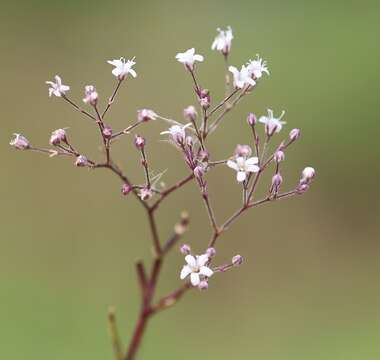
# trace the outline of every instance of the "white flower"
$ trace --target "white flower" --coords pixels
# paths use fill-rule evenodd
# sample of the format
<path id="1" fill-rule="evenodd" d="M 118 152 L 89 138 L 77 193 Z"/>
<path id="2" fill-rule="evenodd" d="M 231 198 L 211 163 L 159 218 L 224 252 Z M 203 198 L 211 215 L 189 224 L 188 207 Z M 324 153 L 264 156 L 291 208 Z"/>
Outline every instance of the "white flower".
<path id="1" fill-rule="evenodd" d="M 193 286 L 198 286 L 201 281 L 201 277 L 209 278 L 213 275 L 213 271 L 209 267 L 205 266 L 210 258 L 205 254 L 195 257 L 191 255 L 187 255 L 185 258 L 187 265 L 184 265 L 181 271 L 180 276 L 181 280 L 185 279 L 186 277 L 190 275 L 190 279 Z"/>
<path id="2" fill-rule="evenodd" d="M 189 123 L 185 125 L 174 125 L 170 127 L 167 131 L 164 131 L 160 133 L 161 135 L 168 134 L 169 134 L 170 137 L 176 144 L 181 145 L 184 143 L 186 136 L 186 128 L 187 128 L 193 124 Z"/>
<path id="3" fill-rule="evenodd" d="M 112 71 L 112 74 L 120 80 L 121 80 L 125 79 L 129 72 L 135 79 L 137 75 L 137 74 L 134 69 L 131 68 L 137 63 L 134 60 L 134 58 L 126 61 L 126 59 L 122 57 L 123 58 L 113 60 L 111 61 L 107 61 L 107 62 L 115 67 Z"/>
<path id="4" fill-rule="evenodd" d="M 176 56 L 177 61 L 181 62 L 191 70 L 193 70 L 195 61 L 203 62 L 204 58 L 202 55 L 195 54 L 195 49 L 193 48 L 190 49 L 183 53 L 178 53 Z"/>
<path id="5" fill-rule="evenodd" d="M 315 169 L 311 167 L 306 167 L 302 172 L 301 183 L 310 183 L 311 181 L 315 176 Z"/>
<path id="6" fill-rule="evenodd" d="M 268 70 L 266 61 L 265 61 L 257 55 L 255 60 L 251 60 L 247 63 L 247 67 L 252 76 L 253 74 L 254 76 L 254 77 L 258 79 L 262 77 L 262 74 L 265 72 L 268 76 L 269 74 L 269 70 Z"/>
<path id="7" fill-rule="evenodd" d="M 280 114 L 279 118 L 274 118 L 273 114 L 273 110 L 269 109 L 268 110 L 268 116 L 261 116 L 259 120 L 261 123 L 265 124 L 265 131 L 268 136 L 272 136 L 275 132 L 277 133 L 281 131 L 282 127 L 287 122 L 281 121 L 281 120 L 285 113 L 285 111 L 282 111 L 281 116 Z"/>
<path id="8" fill-rule="evenodd" d="M 230 52 L 232 40 L 233 38 L 232 30 L 230 26 L 228 26 L 226 31 L 219 29 L 221 28 L 216 28 L 219 33 L 216 37 L 212 44 L 211 49 L 219 51 L 226 55 Z"/>
<path id="9" fill-rule="evenodd" d="M 60 97 L 66 94 L 64 93 L 70 90 L 70 87 L 62 84 L 62 82 L 61 78 L 57 75 L 54 77 L 55 81 L 55 82 L 50 81 L 46 81 L 46 84 L 50 85 L 49 89 L 49 97 L 51 97 L 53 95 Z"/>
<path id="10" fill-rule="evenodd" d="M 238 182 L 242 182 L 246 180 L 247 176 L 248 173 L 253 172 L 257 172 L 261 169 L 260 168 L 257 164 L 258 164 L 258 159 L 257 157 L 253 157 L 246 159 L 243 157 L 238 157 L 234 160 L 228 160 L 227 162 L 227 166 L 233 169 L 237 172 L 237 180 Z"/>
<path id="11" fill-rule="evenodd" d="M 232 73 L 234 78 L 233 83 L 235 88 L 237 88 L 242 89 L 245 85 L 249 85 L 253 86 L 257 83 L 252 79 L 252 75 L 246 66 L 243 65 L 240 71 L 235 67 L 230 65 L 229 70 Z"/>

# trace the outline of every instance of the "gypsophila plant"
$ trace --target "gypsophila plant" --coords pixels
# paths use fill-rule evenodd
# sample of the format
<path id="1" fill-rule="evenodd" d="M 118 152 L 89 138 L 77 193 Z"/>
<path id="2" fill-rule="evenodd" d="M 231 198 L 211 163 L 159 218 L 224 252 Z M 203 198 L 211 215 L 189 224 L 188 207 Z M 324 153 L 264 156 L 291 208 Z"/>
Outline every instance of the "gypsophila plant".
<path id="1" fill-rule="evenodd" d="M 109 323 L 116 360 L 134 360 L 139 349 L 148 321 L 153 315 L 172 306 L 191 289 L 206 290 L 214 275 L 241 265 L 243 260 L 242 255 L 234 255 L 228 263 L 215 265 L 216 250 L 219 239 L 242 214 L 261 205 L 305 193 L 308 189 L 315 175 L 313 167 L 305 167 L 298 182 L 290 191 L 281 192 L 283 181 L 281 173 L 286 151 L 300 136 L 300 129 L 294 129 L 270 151 L 271 142 L 283 132 L 285 111 L 278 116 L 271 109 L 258 119 L 252 112 L 247 117 L 247 129 L 252 135 L 251 145 L 237 145 L 234 152 L 226 155 L 226 159 L 215 160 L 208 145 L 208 138 L 213 135 L 227 115 L 244 98 L 252 92 L 269 72 L 266 62 L 259 55 L 239 68 L 229 65 L 229 58 L 233 36 L 230 26 L 226 31 L 219 29 L 211 48 L 222 53 L 226 66 L 224 99 L 214 104 L 209 90 L 200 85 L 195 68 L 205 59 L 192 48 L 176 55 L 176 59 L 184 65 L 185 70 L 191 77 L 198 109 L 191 105 L 184 109 L 185 123 L 165 117 L 150 109 L 137 110 L 137 120 L 120 131 L 114 131 L 109 124 L 107 116 L 122 84 L 136 77 L 135 60 L 118 59 L 107 62 L 113 67 L 112 73 L 116 79 L 116 86 L 104 109 L 100 110 L 98 92 L 93 85 L 85 86 L 83 102 L 88 110 L 84 109 L 67 95 L 71 87 L 62 84 L 62 80 L 57 74 L 53 81 L 47 81 L 49 95 L 60 98 L 88 118 L 98 127 L 103 146 L 103 160 L 97 162 L 81 152 L 78 146 L 70 141 L 67 129 L 56 129 L 50 136 L 50 148 L 35 147 L 22 134 L 16 134 L 10 144 L 17 149 L 45 153 L 52 157 L 65 156 L 73 159 L 75 165 L 93 170 L 105 169 L 117 176 L 121 181 L 121 192 L 123 196 L 134 196 L 144 209 L 151 233 L 154 255 L 149 267 L 141 261 L 136 262 L 137 279 L 141 289 L 141 307 L 135 328 L 126 351 L 122 347 L 118 334 L 114 310 L 109 311 Z M 176 246 L 187 229 L 189 222 L 188 213 L 182 213 L 179 221 L 166 241 L 162 241 L 156 223 L 156 214 L 162 202 L 192 181 L 196 184 L 210 221 L 211 237 L 195 256 L 189 245 L 183 244 L 179 249 L 184 258 L 185 265 L 177 271 L 183 284 L 158 300 L 155 295 L 162 266 L 169 252 Z M 160 181 L 164 173 L 153 175 L 145 138 L 131 133 L 152 121 L 158 120 L 170 125 L 161 133 L 178 152 L 186 164 L 188 171 L 184 178 L 171 186 L 163 188 Z M 236 173 L 231 173 L 231 181 L 242 189 L 242 205 L 224 222 L 218 222 L 209 194 L 207 179 L 208 173 L 221 166 L 228 166 Z M 146 179 L 142 184 L 134 183 L 131 174 L 127 174 L 113 161 L 111 151 L 113 142 L 124 136 L 133 142 L 141 157 L 141 165 Z M 272 172 L 272 178 L 265 197 L 257 200 L 255 192 L 264 171 Z"/>

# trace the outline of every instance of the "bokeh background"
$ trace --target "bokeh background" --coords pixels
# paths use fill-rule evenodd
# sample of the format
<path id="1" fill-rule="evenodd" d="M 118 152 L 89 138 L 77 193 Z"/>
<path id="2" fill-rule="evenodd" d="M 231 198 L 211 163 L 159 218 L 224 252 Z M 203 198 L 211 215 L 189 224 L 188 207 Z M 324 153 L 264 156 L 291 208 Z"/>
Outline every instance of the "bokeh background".
<path id="1" fill-rule="evenodd" d="M 84 85 L 95 83 L 104 102 L 115 85 L 107 59 L 136 56 L 138 78 L 127 82 L 111 112 L 108 123 L 118 130 L 135 120 L 136 109 L 147 106 L 162 114 L 181 119 L 182 108 L 194 102 L 190 78 L 174 59 L 176 53 L 194 46 L 207 60 L 198 67 L 201 85 L 210 88 L 214 100 L 223 97 L 223 57 L 209 49 L 218 27 L 232 26 L 235 36 L 230 62 L 239 66 L 259 52 L 268 61 L 272 76 L 265 78 L 255 92 L 230 114 L 210 144 L 215 158 L 226 158 L 237 144 L 251 141 L 244 117 L 250 110 L 260 115 L 269 107 L 287 110 L 285 134 L 293 127 L 302 128 L 302 138 L 287 153 L 284 176 L 289 189 L 296 181 L 303 166 L 313 165 L 319 173 L 310 193 L 249 212 L 220 241 L 217 258 L 222 263 L 238 253 L 245 257 L 244 267 L 213 277 L 208 293 L 193 291 L 174 308 L 152 319 L 140 355 L 140 359 L 203 359 L 319 360 L 380 359 L 379 168 L 378 164 L 379 108 L 379 1 L 215 1 L 133 1 L 3 1 L 0 17 L 1 120 L 0 143 L 1 170 L 0 185 L 0 359 L 104 360 L 113 358 L 106 323 L 107 306 L 115 305 L 124 344 L 129 338 L 136 318 L 139 296 L 133 265 L 136 258 L 150 259 L 149 231 L 141 209 L 133 198 L 121 198 L 119 181 L 109 173 L 75 168 L 70 160 L 14 151 L 8 145 L 12 132 L 22 132 L 36 144 L 45 145 L 52 130 L 68 126 L 71 140 L 86 153 L 99 159 L 97 128 L 56 98 L 49 100 L 44 82 L 59 73 L 72 88 L 70 95 L 80 101 Z M 194 184 L 169 199 L 159 215 L 161 237 L 168 236 L 181 210 L 189 209 L 192 227 L 184 239 L 197 251 L 202 251 L 209 236 L 208 221 Z M 140 130 L 148 139 L 148 155 L 156 171 L 168 169 L 164 179 L 169 185 L 187 172 L 177 151 L 159 139 L 165 124 L 157 122 Z M 219 220 L 223 219 L 239 205 L 240 194 L 231 169 L 221 168 L 208 178 Z M 143 179 L 131 137 L 125 137 L 115 145 L 115 157 L 136 182 Z M 160 295 L 179 285 L 178 273 L 184 258 L 174 251 L 165 267 L 159 289 Z"/>

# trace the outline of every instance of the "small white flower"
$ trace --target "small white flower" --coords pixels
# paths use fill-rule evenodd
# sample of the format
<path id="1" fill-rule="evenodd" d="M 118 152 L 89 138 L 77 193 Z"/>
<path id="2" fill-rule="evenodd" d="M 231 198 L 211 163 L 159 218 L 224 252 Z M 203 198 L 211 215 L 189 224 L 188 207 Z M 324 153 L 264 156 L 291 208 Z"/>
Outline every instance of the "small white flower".
<path id="1" fill-rule="evenodd" d="M 131 74 L 135 79 L 137 75 L 137 74 L 134 69 L 131 68 L 137 63 L 134 60 L 134 58 L 130 60 L 126 60 L 125 58 L 121 57 L 120 59 L 116 59 L 111 61 L 107 61 L 107 62 L 115 67 L 112 71 L 112 74 L 120 80 L 121 80 L 125 79 L 128 74 Z"/>
<path id="2" fill-rule="evenodd" d="M 168 134 L 169 134 L 170 137 L 176 144 L 181 145 L 184 143 L 186 136 L 186 128 L 187 128 L 193 124 L 189 123 L 185 125 L 174 125 L 170 127 L 167 131 L 164 131 L 160 133 L 161 135 Z"/>
<path id="3" fill-rule="evenodd" d="M 301 183 L 307 183 L 311 182 L 311 181 L 315 176 L 315 169 L 311 167 L 306 167 L 302 172 Z"/>
<path id="4" fill-rule="evenodd" d="M 268 136 L 272 136 L 275 132 L 277 133 L 281 131 L 282 127 L 287 122 L 281 121 L 281 120 L 285 113 L 283 110 L 281 114 L 278 118 L 274 118 L 273 114 L 273 110 L 269 109 L 268 110 L 268 116 L 261 116 L 259 120 L 261 123 L 265 124 L 265 131 Z"/>
<path id="5" fill-rule="evenodd" d="M 182 53 L 178 53 L 176 56 L 177 61 L 178 61 L 186 66 L 191 70 L 193 70 L 195 61 L 203 62 L 204 58 L 202 55 L 196 54 L 195 53 L 195 49 L 193 48 L 189 49 L 186 52 Z"/>
<path id="6" fill-rule="evenodd" d="M 70 90 L 70 87 L 62 84 L 62 80 L 59 75 L 54 76 L 55 82 L 50 81 L 46 81 L 46 84 L 50 85 L 49 90 L 48 88 L 49 93 L 49 97 L 51 97 L 53 95 L 60 97 L 66 94 L 64 93 Z"/>
<path id="7" fill-rule="evenodd" d="M 219 51 L 226 55 L 230 52 L 232 40 L 233 38 L 232 30 L 230 26 L 229 27 L 228 25 L 227 30 L 221 30 L 220 28 L 216 28 L 219 33 L 216 37 L 212 44 L 211 49 Z"/>
<path id="8" fill-rule="evenodd" d="M 252 79 L 252 75 L 246 66 L 243 65 L 240 71 L 235 67 L 230 65 L 229 70 L 232 73 L 234 78 L 233 83 L 235 88 L 237 88 L 241 89 L 246 85 L 248 85 L 255 86 L 256 82 Z"/>
<path id="9" fill-rule="evenodd" d="M 187 255 L 185 258 L 187 265 L 184 265 L 181 271 L 180 276 L 181 280 L 185 279 L 186 277 L 190 275 L 190 279 L 193 286 L 198 286 L 203 278 L 204 277 L 208 278 L 213 275 L 213 271 L 208 267 L 206 265 L 209 259 L 209 257 L 205 254 L 195 257 L 191 255 Z"/>
<path id="10" fill-rule="evenodd" d="M 260 168 L 257 164 L 258 164 L 258 159 L 257 157 L 253 157 L 246 159 L 243 157 L 238 157 L 234 160 L 228 160 L 227 162 L 227 166 L 231 168 L 237 172 L 237 180 L 238 182 L 242 182 L 246 180 L 247 176 L 248 173 L 253 172 L 257 172 L 261 169 Z"/>
<path id="11" fill-rule="evenodd" d="M 247 63 L 247 67 L 252 76 L 253 74 L 254 76 L 254 77 L 258 79 L 262 77 L 262 74 L 265 72 L 268 76 L 269 74 L 269 72 L 266 61 L 265 61 L 257 55 L 255 60 L 251 60 Z"/>

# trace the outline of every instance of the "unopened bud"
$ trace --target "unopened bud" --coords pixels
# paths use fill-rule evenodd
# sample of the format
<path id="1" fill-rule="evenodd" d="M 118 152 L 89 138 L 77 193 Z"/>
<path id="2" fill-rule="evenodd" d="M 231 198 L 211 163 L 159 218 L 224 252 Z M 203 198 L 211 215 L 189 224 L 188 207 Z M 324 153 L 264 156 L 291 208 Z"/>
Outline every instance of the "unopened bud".
<path id="1" fill-rule="evenodd" d="M 238 144 L 235 149 L 235 155 L 238 157 L 245 157 L 245 158 L 250 156 L 252 152 L 252 150 L 250 146 L 248 145 L 242 145 Z"/>
<path id="2" fill-rule="evenodd" d="M 242 264 L 243 260 L 243 257 L 240 255 L 235 255 L 232 259 L 232 263 L 234 266 L 238 266 Z"/>
<path id="3" fill-rule="evenodd" d="M 194 143 L 193 138 L 191 136 L 187 136 L 185 140 L 187 146 L 192 147 Z"/>
<path id="4" fill-rule="evenodd" d="M 11 140 L 9 144 L 19 150 L 25 150 L 29 148 L 30 147 L 30 143 L 29 142 L 25 137 L 20 134 L 14 133 L 15 138 Z"/>
<path id="5" fill-rule="evenodd" d="M 301 185 L 300 183 L 296 190 L 299 195 L 303 194 L 308 191 L 310 187 L 309 185 L 305 183 L 301 183 Z"/>
<path id="6" fill-rule="evenodd" d="M 253 113 L 249 113 L 247 117 L 247 122 L 250 126 L 254 126 L 257 122 L 257 119 L 255 114 Z"/>
<path id="7" fill-rule="evenodd" d="M 278 173 L 272 177 L 272 184 L 271 188 L 272 192 L 276 194 L 278 192 L 281 185 L 283 181 L 283 180 L 282 176 Z"/>
<path id="8" fill-rule="evenodd" d="M 203 89 L 200 94 L 200 98 L 199 101 L 202 108 L 206 110 L 207 109 L 210 107 L 211 100 L 210 98 L 210 94 L 208 89 Z"/>
<path id="9" fill-rule="evenodd" d="M 197 116 L 197 114 L 196 110 L 194 106 L 191 105 L 184 109 L 184 117 L 194 122 Z"/>
<path id="10" fill-rule="evenodd" d="M 208 162 L 209 156 L 209 154 L 207 150 L 200 150 L 198 154 L 198 157 L 199 161 L 204 162 Z"/>
<path id="11" fill-rule="evenodd" d="M 193 171 L 194 175 L 197 179 L 201 179 L 204 175 L 205 172 L 203 167 L 198 165 L 198 166 L 195 167 Z"/>
<path id="12" fill-rule="evenodd" d="M 147 188 L 144 188 L 140 190 L 139 195 L 141 199 L 145 201 L 150 199 L 153 195 L 153 194 L 152 190 Z"/>
<path id="13" fill-rule="evenodd" d="M 83 155 L 78 155 L 80 156 L 77 156 L 75 163 L 76 166 L 80 167 L 84 167 L 89 165 L 88 159 Z"/>
<path id="14" fill-rule="evenodd" d="M 83 100 L 84 103 L 87 103 L 94 106 L 97 104 L 98 98 L 98 94 L 95 87 L 92 85 L 89 85 L 85 86 L 85 97 Z"/>
<path id="15" fill-rule="evenodd" d="M 274 161 L 277 163 L 279 163 L 285 159 L 285 155 L 283 151 L 279 150 L 275 152 L 274 157 Z"/>
<path id="16" fill-rule="evenodd" d="M 50 144 L 55 146 L 60 144 L 62 140 L 63 141 L 66 142 L 66 133 L 64 129 L 58 129 L 54 131 L 53 131 L 50 138 L 49 142 Z"/>
<path id="17" fill-rule="evenodd" d="M 208 282 L 206 280 L 202 280 L 199 284 L 198 286 L 199 290 L 207 290 L 208 288 Z"/>
<path id="18" fill-rule="evenodd" d="M 214 257 L 216 255 L 216 251 L 215 248 L 211 247 L 206 250 L 206 255 L 210 258 Z"/>
<path id="19" fill-rule="evenodd" d="M 107 125 L 105 125 L 102 132 L 104 137 L 104 138 L 108 139 L 112 138 L 112 136 L 113 132 L 111 127 Z"/>
<path id="20" fill-rule="evenodd" d="M 135 138 L 134 142 L 137 149 L 141 149 L 140 150 L 144 148 L 145 144 L 145 139 L 142 137 L 138 135 L 136 135 Z"/>
<path id="21" fill-rule="evenodd" d="M 307 183 L 311 182 L 311 181 L 315 176 L 315 172 L 314 168 L 310 167 L 306 167 L 302 172 L 302 176 L 300 182 L 303 183 Z"/>
<path id="22" fill-rule="evenodd" d="M 121 190 L 122 194 L 126 196 L 127 195 L 133 190 L 132 186 L 131 186 L 128 184 L 124 183 L 122 186 Z"/>
<path id="23" fill-rule="evenodd" d="M 183 244 L 180 248 L 180 252 L 184 255 L 189 255 L 191 253 L 191 249 L 189 245 L 185 244 Z"/>
<path id="24" fill-rule="evenodd" d="M 137 117 L 139 122 L 146 122 L 152 120 L 156 120 L 157 116 L 158 116 L 153 110 L 147 109 L 142 109 L 137 111 Z"/>
<path id="25" fill-rule="evenodd" d="M 300 129 L 295 128 L 290 131 L 289 136 L 290 140 L 293 141 L 297 140 L 300 136 Z"/>

